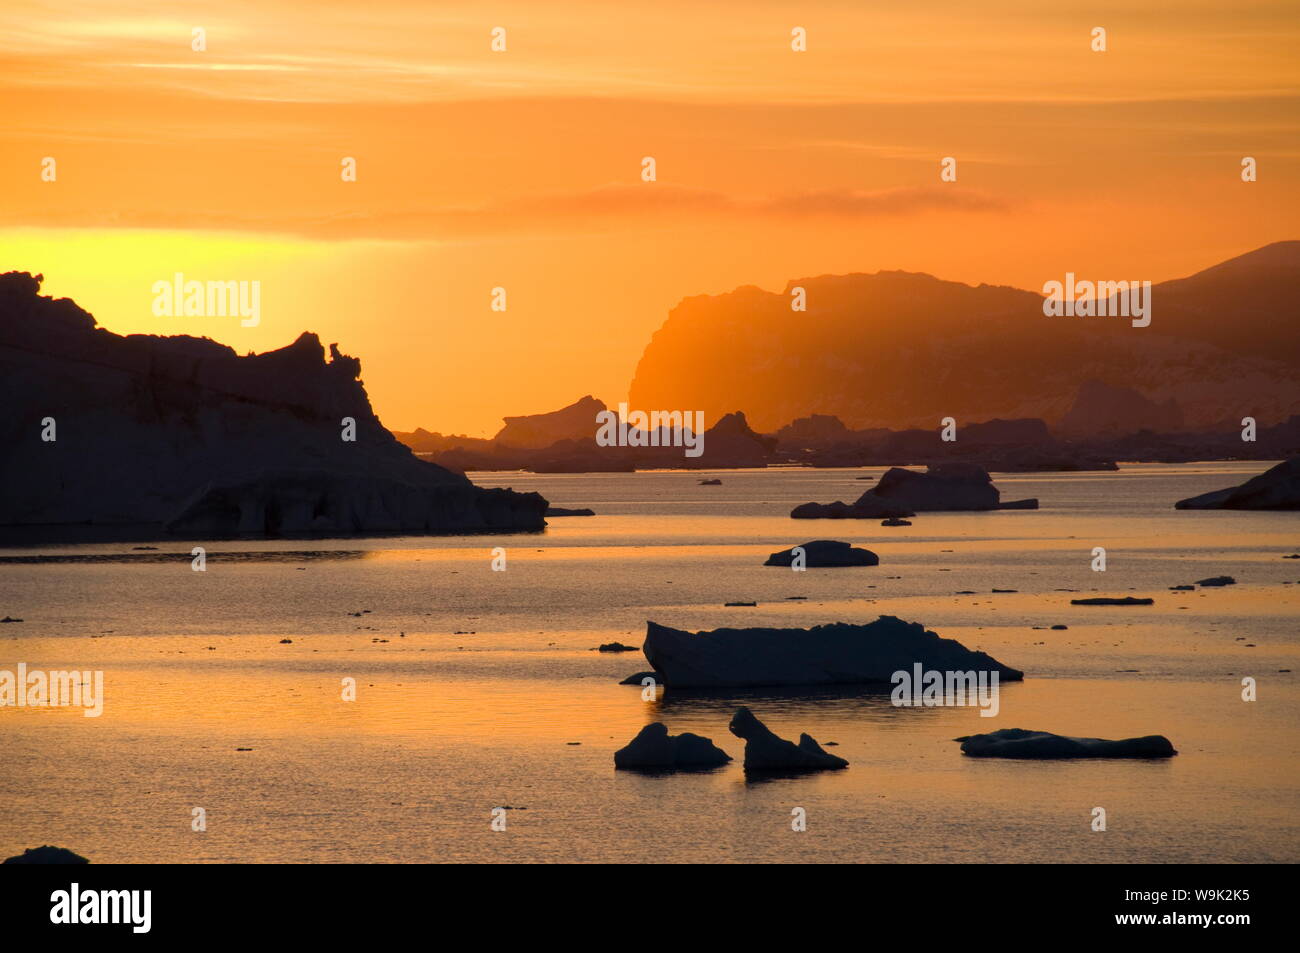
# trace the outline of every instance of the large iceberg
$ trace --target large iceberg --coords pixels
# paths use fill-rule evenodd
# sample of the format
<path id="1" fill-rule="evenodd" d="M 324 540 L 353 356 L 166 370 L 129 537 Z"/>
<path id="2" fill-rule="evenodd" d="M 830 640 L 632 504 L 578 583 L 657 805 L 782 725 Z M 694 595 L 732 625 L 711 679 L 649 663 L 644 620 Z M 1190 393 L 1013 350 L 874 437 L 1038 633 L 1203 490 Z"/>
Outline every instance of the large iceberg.
<path id="1" fill-rule="evenodd" d="M 1038 509 L 1036 498 L 1002 503 L 999 491 L 984 468 L 967 462 L 931 464 L 924 473 L 895 466 L 885 472 L 876 484 L 850 506 L 838 501 L 831 504 L 805 503 L 791 511 L 792 518 L 900 518 L 931 511 L 979 511 L 1003 509 Z"/>
<path id="2" fill-rule="evenodd" d="M 997 672 L 1001 681 L 1023 680 L 1023 673 L 1002 664 L 983 652 L 970 650 L 955 640 L 943 638 L 920 625 L 889 616 L 883 616 L 869 624 L 834 623 L 805 629 L 727 628 L 694 633 L 648 622 L 643 651 L 652 668 L 662 675 L 663 683 L 672 688 L 697 688 L 890 683 L 894 672 L 911 671 L 917 662 L 929 670 Z"/>

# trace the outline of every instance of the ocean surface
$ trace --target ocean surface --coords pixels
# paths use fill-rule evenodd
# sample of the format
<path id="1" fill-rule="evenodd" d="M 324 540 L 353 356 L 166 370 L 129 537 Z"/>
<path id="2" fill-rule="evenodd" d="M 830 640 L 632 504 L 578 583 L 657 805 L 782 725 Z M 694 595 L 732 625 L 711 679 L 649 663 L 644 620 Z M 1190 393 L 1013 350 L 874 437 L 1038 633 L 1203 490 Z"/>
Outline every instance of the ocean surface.
<path id="1" fill-rule="evenodd" d="M 79 709 L 0 708 L 0 857 L 46 843 L 68 847 L 96 862 L 1295 862 L 1300 860 L 1300 632 L 1300 558 L 1300 513 L 1178 512 L 1174 500 L 1238 483 L 1268 467 L 1260 462 L 1122 466 L 1119 473 L 994 475 L 1005 499 L 1038 496 L 1041 510 L 916 516 L 911 527 L 882 528 L 877 521 L 791 521 L 788 510 L 802 501 L 854 500 L 883 469 L 722 471 L 584 475 L 472 474 L 476 483 L 540 491 L 558 506 L 592 506 L 596 517 L 553 519 L 544 534 L 222 542 L 182 541 L 0 548 L 0 614 L 24 620 L 0 625 L 0 669 L 104 671 L 103 715 L 87 719 Z M 978 708 L 893 708 L 887 691 L 856 689 L 688 693 L 668 689 L 650 703 L 619 679 L 648 667 L 640 653 L 596 653 L 599 642 L 640 643 L 647 619 L 685 629 L 868 621 L 896 614 L 1025 671 L 1025 682 L 1002 685 L 998 717 L 980 717 Z M 1111 738 L 1164 733 L 1181 753 L 1164 761 L 1025 762 L 962 757 L 955 736 L 1014 727 Z M 785 738 L 807 732 L 852 764 L 846 771 L 748 781 L 740 765 L 744 746 L 725 726 L 742 703 Z M 614 770 L 612 755 L 648 721 L 710 737 L 737 760 L 715 771 L 653 775 Z M 761 565 L 768 554 L 818 537 L 845 540 L 879 553 L 878 567 L 797 571 Z M 1154 607 L 1071 607 L 1085 595 L 1151 596 Z M 1168 588 L 1227 573 L 1238 585 L 1176 592 Z M 191 570 L 192 546 L 207 548 L 205 572 Z M 1257 701 L 1242 701 L 1242 678 L 1257 679 Z M 1108 553 L 1105 573 L 1091 570 L 1096 546 Z M 492 571 L 493 547 L 505 548 L 506 571 Z M 806 831 L 791 830 L 794 808 L 806 811 Z M 345 678 L 356 679 L 356 701 L 341 699 Z M 1106 831 L 1092 830 L 1096 807 L 1105 809 Z M 506 830 L 493 830 L 493 809 L 503 807 Z M 206 830 L 194 831 L 195 807 L 205 811 Z"/>

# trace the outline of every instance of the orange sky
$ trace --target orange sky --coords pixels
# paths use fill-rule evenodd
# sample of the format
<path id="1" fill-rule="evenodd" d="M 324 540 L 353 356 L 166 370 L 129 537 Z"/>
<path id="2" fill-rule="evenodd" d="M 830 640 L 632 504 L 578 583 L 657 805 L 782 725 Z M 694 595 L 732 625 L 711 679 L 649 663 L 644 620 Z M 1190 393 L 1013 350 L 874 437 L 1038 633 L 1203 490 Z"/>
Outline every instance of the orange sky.
<path id="1" fill-rule="evenodd" d="M 492 434 L 502 415 L 548 411 L 588 393 L 619 402 L 648 338 L 680 298 L 753 284 L 776 290 L 797 276 L 899 268 L 1034 289 L 1068 271 L 1157 281 L 1186 274 L 1272 241 L 1300 237 L 1300 5 L 1288 0 L 1240 5 L 1179 0 L 1107 2 L 689 2 L 311 3 L 285 0 L 4 2 L 0 22 L 0 268 L 45 272 L 47 293 L 73 296 L 112 331 L 205 334 L 243 351 L 281 347 L 309 328 L 363 360 L 363 377 L 381 418 L 391 427 Z M 244 329 L 235 318 L 155 318 L 151 285 L 180 271 L 190 278 L 262 282 L 262 324 Z M 1259 182 L 1240 182 L 1241 156 L 1259 159 Z M 940 157 L 958 158 L 958 182 L 939 182 Z M 358 159 L 358 181 L 340 181 L 341 157 Z M 1089 50 L 1092 27 L 1107 28 L 1108 52 Z M 640 181 L 642 156 L 656 157 L 658 182 Z M 507 288 L 508 311 L 489 310 L 492 287 Z M 807 52 L 791 51 L 790 30 L 807 29 Z M 506 27 L 506 52 L 490 50 L 494 26 Z M 57 160 L 57 182 L 40 180 L 45 156 Z M 207 51 L 191 50 L 192 28 L 206 30 Z"/>

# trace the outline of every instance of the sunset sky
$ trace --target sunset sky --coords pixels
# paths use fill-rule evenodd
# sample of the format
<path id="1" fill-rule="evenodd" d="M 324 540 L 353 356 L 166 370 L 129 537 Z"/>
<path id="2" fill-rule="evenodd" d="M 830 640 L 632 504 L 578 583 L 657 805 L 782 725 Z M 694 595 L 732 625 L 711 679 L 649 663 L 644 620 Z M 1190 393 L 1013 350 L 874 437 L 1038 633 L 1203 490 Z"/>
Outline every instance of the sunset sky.
<path id="1" fill-rule="evenodd" d="M 1247 5 L 1180 0 L 1101 2 L 681 2 L 334 3 L 279 0 L 192 2 L 5 0 L 0 12 L 0 269 L 44 272 L 46 293 L 73 297 L 113 332 L 208 335 L 243 352 L 281 347 L 309 329 L 358 357 L 378 415 L 391 428 L 492 434 L 504 415 L 550 411 L 589 392 L 613 404 L 623 399 L 642 348 L 680 298 L 753 284 L 776 291 L 798 276 L 893 269 L 1036 289 L 1066 273 L 1158 281 L 1181 276 L 1273 241 L 1300 237 L 1300 3 L 1272 0 Z M 262 323 L 245 329 L 236 318 L 156 318 L 151 285 L 178 272 L 199 280 L 260 280 Z M 958 182 L 939 181 L 941 157 L 958 159 Z M 1258 159 L 1259 181 L 1241 182 L 1241 157 Z M 340 180 L 342 157 L 357 158 L 357 182 Z M 508 311 L 489 310 L 493 287 L 507 289 Z M 657 182 L 641 182 L 642 157 L 657 159 Z M 1091 51 L 1091 30 L 1107 29 L 1107 52 Z M 807 29 L 807 52 L 791 50 L 792 28 Z M 42 158 L 56 159 L 57 181 L 41 181 Z M 506 28 L 506 51 L 493 52 L 491 30 Z M 206 51 L 191 49 L 194 27 L 206 31 Z"/>

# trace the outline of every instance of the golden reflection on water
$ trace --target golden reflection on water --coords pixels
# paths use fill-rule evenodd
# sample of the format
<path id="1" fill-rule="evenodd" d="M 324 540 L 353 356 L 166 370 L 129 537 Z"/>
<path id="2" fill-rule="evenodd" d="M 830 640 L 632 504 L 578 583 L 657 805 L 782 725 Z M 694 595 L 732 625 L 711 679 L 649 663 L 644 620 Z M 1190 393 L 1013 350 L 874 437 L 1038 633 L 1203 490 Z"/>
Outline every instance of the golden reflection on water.
<path id="1" fill-rule="evenodd" d="M 0 667 L 103 669 L 106 702 L 100 719 L 67 710 L 0 709 L 7 761 L 0 775 L 0 851 L 61 842 L 97 860 L 432 860 L 1223 861 L 1300 860 L 1298 769 L 1300 561 L 1282 561 L 1300 542 L 1294 514 L 1175 514 L 1166 501 L 1229 482 L 1230 467 L 1134 470 L 1132 492 L 1112 493 L 1106 474 L 1014 479 L 1015 496 L 1041 494 L 1051 505 L 1038 513 L 922 516 L 902 534 L 869 523 L 795 524 L 784 515 L 789 500 L 840 498 L 863 486 L 847 474 L 725 474 L 722 501 L 746 515 L 719 515 L 680 498 L 702 474 L 533 481 L 590 495 L 562 506 L 622 497 L 596 517 L 556 520 L 546 534 L 523 537 L 214 544 L 207 574 L 171 560 L 0 565 L 0 606 L 28 621 L 0 628 Z M 591 649 L 613 639 L 639 645 L 646 618 L 688 628 L 868 621 L 883 612 L 914 620 L 1025 671 L 1027 681 L 1002 686 L 998 718 L 981 718 L 975 708 L 898 709 L 877 689 L 664 693 L 651 703 L 618 679 L 647 667 L 640 654 L 604 655 Z M 744 746 L 725 726 L 743 703 L 786 738 L 806 731 L 852 763 L 848 771 L 756 782 L 735 763 L 712 772 L 664 777 L 614 772 L 611 755 L 650 720 L 709 737 L 739 760 Z M 1014 762 L 963 758 L 953 737 L 1008 726 L 1104 737 L 1165 733 L 1182 753 L 1167 762 Z M 879 552 L 880 567 L 796 573 L 760 565 L 768 553 L 817 537 L 844 539 Z M 1151 596 L 1151 607 L 1076 607 L 1070 599 L 1095 594 Z M 506 839 L 488 832 L 488 810 L 503 803 L 519 806 Z M 1225 571 L 1240 579 L 1228 589 L 1168 590 Z M 192 805 L 211 806 L 215 823 L 201 839 L 187 829 Z M 808 835 L 789 834 L 791 805 L 809 809 Z M 130 556 L 130 548 L 100 544 L 55 551 Z M 1109 548 L 1109 571 L 1088 571 L 1092 546 Z M 492 546 L 507 546 L 510 571 L 490 572 Z M 1110 830 L 1090 832 L 1093 807 L 1107 807 Z M 1259 701 L 1241 701 L 1241 679 L 1258 679 Z M 342 700 L 342 678 L 356 679 L 356 701 Z M 616 512 L 654 501 L 670 512 Z M 756 608 L 723 608 L 733 599 L 757 600 Z M 1130 511 L 1112 514 L 1111 496 Z"/>

